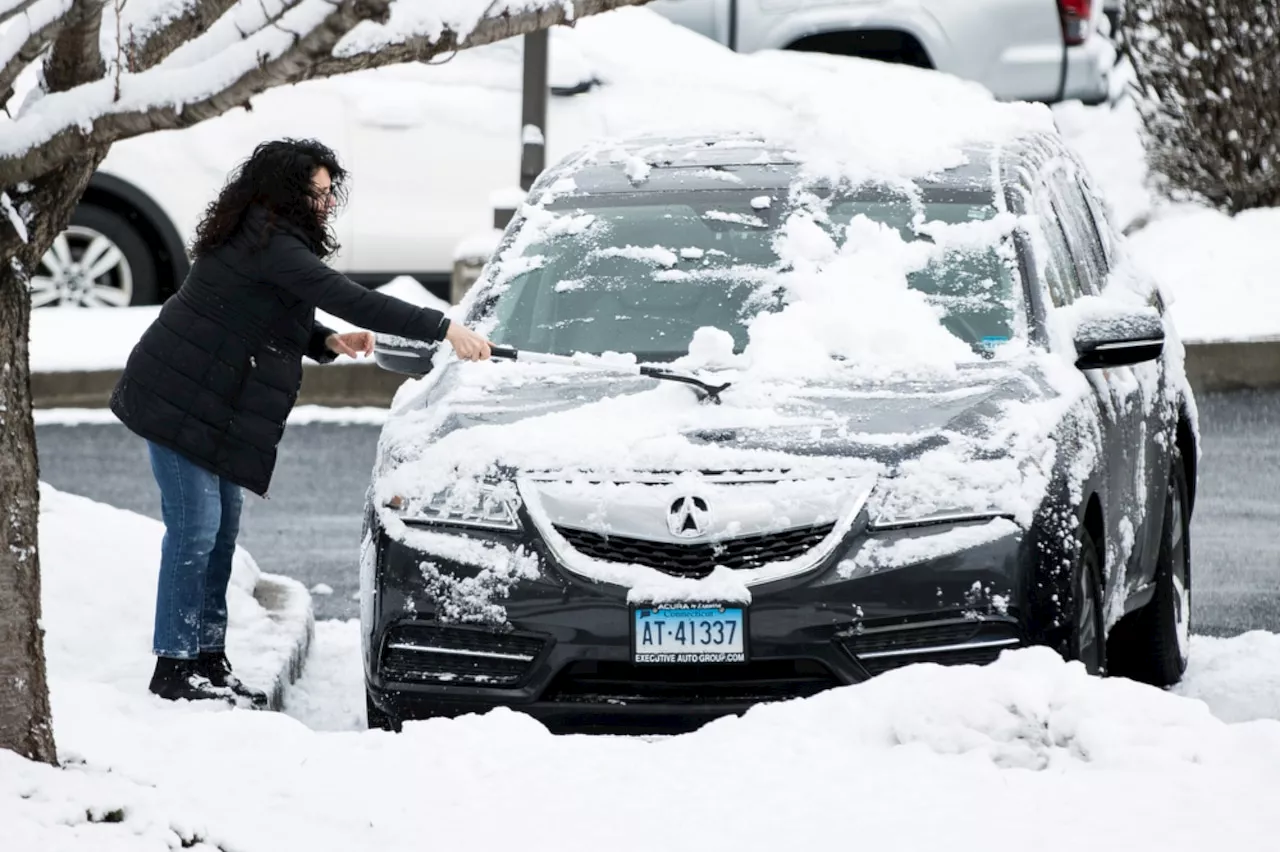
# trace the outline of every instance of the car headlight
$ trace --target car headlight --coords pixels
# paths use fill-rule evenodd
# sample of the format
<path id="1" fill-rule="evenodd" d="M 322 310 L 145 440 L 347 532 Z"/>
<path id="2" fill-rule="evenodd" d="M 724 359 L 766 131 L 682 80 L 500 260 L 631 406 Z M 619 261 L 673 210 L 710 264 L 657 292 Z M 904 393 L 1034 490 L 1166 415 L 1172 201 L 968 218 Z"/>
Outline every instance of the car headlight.
<path id="1" fill-rule="evenodd" d="M 406 498 L 396 495 L 389 498 L 384 505 L 397 514 L 404 523 L 412 525 L 434 525 L 466 527 L 516 532 L 521 527 L 517 511 L 521 501 L 513 482 L 491 483 L 465 481 L 435 493 L 428 499 Z"/>
<path id="2" fill-rule="evenodd" d="M 972 506 L 955 505 L 926 495 L 891 491 L 892 486 L 881 486 L 876 488 L 868 502 L 869 528 L 871 532 L 949 525 L 985 523 L 1000 518 L 1013 519 L 1010 513 L 988 508 L 976 509 Z"/>

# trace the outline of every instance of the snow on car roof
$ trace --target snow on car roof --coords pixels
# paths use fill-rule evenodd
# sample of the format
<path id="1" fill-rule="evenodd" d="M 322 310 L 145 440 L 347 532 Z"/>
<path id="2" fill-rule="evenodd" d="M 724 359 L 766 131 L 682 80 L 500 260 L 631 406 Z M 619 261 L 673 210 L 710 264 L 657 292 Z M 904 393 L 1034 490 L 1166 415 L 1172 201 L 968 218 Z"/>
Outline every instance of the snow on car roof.
<path id="1" fill-rule="evenodd" d="M 619 193 L 641 191 L 699 191 L 733 189 L 784 190 L 804 175 L 804 162 L 800 153 L 756 136 L 728 135 L 700 135 L 677 137 L 645 136 L 583 146 L 546 171 L 535 187 L 534 197 L 548 190 L 558 199 L 565 195 Z M 911 180 L 919 188 L 992 191 L 1007 173 L 1001 167 L 1012 159 L 1019 146 L 988 142 L 963 146 L 961 163 Z M 574 189 L 570 190 L 566 179 L 572 179 Z"/>
<path id="2" fill-rule="evenodd" d="M 999 102 L 982 86 L 938 72 L 845 57 L 786 51 L 741 54 L 730 51 L 641 9 L 621 10 L 580 22 L 577 45 L 602 84 L 627 102 L 627 109 L 607 122 L 604 134 L 635 140 L 636 173 L 643 173 L 641 148 L 673 149 L 677 156 L 691 155 L 705 165 L 729 165 L 731 159 L 764 157 L 800 164 L 809 175 L 849 181 L 918 179 L 974 163 L 974 154 L 1007 145 L 1037 133 L 1055 133 L 1051 112 L 1042 104 Z M 646 46 L 663 43 L 661 56 Z"/>

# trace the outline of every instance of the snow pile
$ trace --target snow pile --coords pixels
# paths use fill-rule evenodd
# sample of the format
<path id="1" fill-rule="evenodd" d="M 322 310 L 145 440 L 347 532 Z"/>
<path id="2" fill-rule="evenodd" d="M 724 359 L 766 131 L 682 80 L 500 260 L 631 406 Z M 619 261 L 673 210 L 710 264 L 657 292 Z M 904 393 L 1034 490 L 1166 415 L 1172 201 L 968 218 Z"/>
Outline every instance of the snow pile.
<path id="1" fill-rule="evenodd" d="M 314 731 L 344 731 L 363 732 L 367 730 L 364 673 L 361 655 L 361 638 L 358 620 L 321 620 L 316 623 L 315 638 L 304 675 L 288 690 L 285 712 Z"/>
<path id="2" fill-rule="evenodd" d="M 941 313 L 921 291 L 908 287 L 907 274 L 923 269 L 930 261 L 941 260 L 951 246 L 946 240 L 905 242 L 897 230 L 859 215 L 843 230 L 841 246 L 808 214 L 792 214 L 785 222 L 777 240 L 780 259 L 795 272 L 780 279 L 785 283 L 789 304 L 777 313 L 761 313 L 748 326 L 749 342 L 743 354 L 748 370 L 755 375 L 791 378 L 832 376 L 848 372 L 841 362 L 855 365 L 859 376 L 878 381 L 933 375 L 953 375 L 958 364 L 978 362 L 981 358 L 965 343 L 942 326 Z M 949 227 L 952 234 L 968 229 L 985 235 L 993 246 L 1003 234 L 992 230 L 983 222 Z M 1007 234 L 1013 223 L 1010 217 L 1002 220 Z"/>
<path id="3" fill-rule="evenodd" d="M 121 369 L 127 361 L 130 352 L 147 328 L 159 314 L 160 306 L 102 309 L 38 309 L 31 312 L 29 355 L 31 373 Z"/>
<path id="4" fill-rule="evenodd" d="M 613 99 L 625 105 L 626 117 L 612 111 L 606 135 L 663 134 L 758 134 L 792 147 L 814 175 L 838 175 L 858 180 L 887 177 L 911 178 L 966 162 L 965 148 L 977 138 L 999 139 L 1053 128 L 1052 113 L 1043 105 L 999 103 L 980 85 L 938 73 L 882 63 L 816 54 L 773 51 L 739 55 L 644 9 L 623 9 L 582 20 L 576 27 L 576 49 L 590 62 Z"/>
<path id="5" fill-rule="evenodd" d="M 1129 238 L 1129 245 L 1135 261 L 1151 273 L 1171 300 L 1170 313 L 1185 339 L 1192 341 L 1280 340 L 1280 245 L 1274 237 L 1280 232 L 1280 209 L 1262 209 L 1244 212 L 1232 217 L 1212 210 L 1183 207 L 1163 215 Z"/>
<path id="6" fill-rule="evenodd" d="M 486 850 L 515 847 L 539 850 L 651 849 L 652 833 L 637 829 L 658 814 L 675 847 L 714 824 L 719 842 L 743 850 L 831 846 L 849 838 L 849 802 L 857 802 L 856 837 L 861 845 L 974 851 L 991 847 L 993 820 L 1000 837 L 1032 836 L 1049 852 L 1122 845 L 1179 852 L 1221 847 L 1248 852 L 1271 850 L 1280 822 L 1272 803 L 1280 790 L 1280 723 L 1255 709 L 1253 722 L 1231 724 L 1215 717 L 1207 704 L 1125 681 L 1095 679 L 1045 649 L 1021 649 L 984 668 L 919 665 L 807 699 L 762 706 L 675 738 L 556 737 L 524 715 L 505 710 L 450 721 L 408 722 L 402 735 L 364 731 L 357 623 L 321 623 L 309 672 L 290 696 L 290 716 L 242 711 L 210 712 L 118 700 L 57 729 L 65 768 L 58 771 L 0 751 L 0 815 L 9 849 L 127 852 L 176 847 L 323 852 L 374 848 L 395 852 L 421 848 L 424 823 L 437 844 Z M 529 833 L 545 821 L 548 790 L 553 790 L 558 815 L 573 831 Z M 768 804 L 788 819 L 759 821 L 761 767 L 767 767 Z M 1224 656 L 1246 657 L 1243 637 L 1221 642 Z M 1241 680 L 1239 693 L 1263 698 L 1264 681 Z M 1280 669 L 1280 651 L 1273 645 L 1266 661 Z"/>
<path id="7" fill-rule="evenodd" d="M 1262 719 L 1280 719 L 1280 634 L 1257 630 L 1230 638 L 1193 636 L 1192 652 L 1185 679 L 1173 690 L 1179 694 L 1205 701 L 1215 715 L 1227 722 L 1246 722 Z"/>
<path id="8" fill-rule="evenodd" d="M 56 725 L 83 717 L 91 720 L 103 702 L 116 702 L 115 690 L 143 696 L 154 665 L 151 642 L 163 526 L 159 521 L 62 492 L 42 484 L 39 534 L 47 657 Z M 252 595 L 262 575 L 249 553 L 237 548 L 228 598 L 227 654 L 244 680 L 261 688 L 270 687 L 296 648 L 294 633 L 282 628 Z"/>
<path id="9" fill-rule="evenodd" d="M 6 848 L 21 852 L 138 852 L 168 848 L 266 850 L 419 849 L 424 823 L 444 846 L 576 850 L 652 848 L 652 832 L 624 830 L 663 814 L 664 831 L 686 838 L 714 824 L 721 842 L 746 850 L 828 846 L 849 837 L 848 802 L 858 801 L 857 838 L 865 845 L 989 849 L 994 811 L 1001 836 L 1035 836 L 1043 849 L 1111 848 L 1117 841 L 1177 852 L 1221 847 L 1250 852 L 1272 849 L 1280 820 L 1272 804 L 1280 789 L 1280 637 L 1260 631 L 1231 639 L 1193 638 L 1191 670 L 1175 695 L 1122 680 L 1096 679 L 1042 647 L 1009 652 L 988 667 L 917 665 L 803 700 L 766 705 L 673 739 L 553 737 L 536 721 L 506 709 L 452 721 L 409 722 L 401 735 L 365 730 L 359 623 L 321 622 L 307 674 L 286 696 L 288 715 L 164 702 L 145 693 L 152 572 L 157 523 L 45 488 L 42 497 L 41 539 L 47 643 L 60 770 L 0 752 L 0 817 Z M 231 656 L 245 672 L 273 652 L 246 589 L 254 569 L 246 556 L 239 562 L 232 592 Z M 546 790 L 554 790 L 559 814 L 575 830 L 547 835 L 527 832 L 546 818 Z M 748 818 L 760 798 L 761 766 L 768 767 L 769 803 L 789 818 L 771 822 Z"/>

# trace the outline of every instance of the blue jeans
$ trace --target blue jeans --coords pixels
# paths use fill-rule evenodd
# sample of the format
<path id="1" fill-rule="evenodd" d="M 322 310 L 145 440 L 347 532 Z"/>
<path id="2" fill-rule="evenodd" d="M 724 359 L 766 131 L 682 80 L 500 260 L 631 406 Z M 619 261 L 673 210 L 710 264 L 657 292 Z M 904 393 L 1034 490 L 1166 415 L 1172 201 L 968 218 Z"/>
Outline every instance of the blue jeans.
<path id="1" fill-rule="evenodd" d="M 223 651 L 227 622 L 226 593 L 231 573 L 243 499 L 240 487 L 193 463 L 182 454 L 148 441 L 151 466 L 160 491 L 165 532 L 163 536 L 152 649 L 157 656 L 194 660 L 200 652 Z"/>

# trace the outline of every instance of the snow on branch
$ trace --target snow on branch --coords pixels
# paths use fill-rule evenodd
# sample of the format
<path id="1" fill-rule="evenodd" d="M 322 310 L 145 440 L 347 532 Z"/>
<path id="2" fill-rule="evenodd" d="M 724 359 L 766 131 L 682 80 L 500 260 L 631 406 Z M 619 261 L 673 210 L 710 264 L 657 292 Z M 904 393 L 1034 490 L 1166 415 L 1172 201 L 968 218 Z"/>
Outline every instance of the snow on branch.
<path id="1" fill-rule="evenodd" d="M 32 179 L 91 147 L 159 130 L 184 128 L 246 104 L 252 96 L 278 86 L 405 61 L 424 60 L 443 53 L 479 46 L 624 6 L 641 5 L 648 0 L 301 0 L 269 24 L 190 64 L 160 62 L 184 44 L 198 56 L 201 37 L 184 41 L 220 8 L 226 13 L 226 0 L 193 0 L 193 6 L 155 31 L 143 47 L 155 67 L 106 77 L 40 98 L 11 122 L 0 122 L 0 187 Z"/>
<path id="2" fill-rule="evenodd" d="M 193 0 L 176 9 L 171 9 L 160 25 L 134 34 L 135 38 L 142 37 L 130 46 L 131 69 L 141 71 L 154 67 L 184 45 L 209 32 L 223 16 L 237 5 L 238 0 Z"/>
<path id="3" fill-rule="evenodd" d="M 622 6 L 645 4 L 646 0 L 494 0 L 488 15 L 469 20 L 464 16 L 440 26 L 431 24 L 429 10 L 424 20 L 422 7 L 431 5 L 431 0 L 397 0 L 392 7 L 390 20 L 381 26 L 367 21 L 345 38 L 330 57 L 316 64 L 312 76 L 324 77 L 406 62 L 427 60 L 437 55 L 499 41 L 509 37 L 536 31 Z M 452 0 L 452 5 L 459 6 L 458 0 Z"/>
<path id="4" fill-rule="evenodd" d="M 40 0 L 0 0 L 0 24 L 4 23 L 35 5 Z"/>
<path id="5" fill-rule="evenodd" d="M 0 106 L 10 99 L 12 86 L 24 69 L 32 63 L 45 49 L 62 26 L 64 17 L 71 8 L 72 0 L 30 0 L 30 2 L 14 3 L 12 14 L 24 14 L 0 32 Z"/>
<path id="6" fill-rule="evenodd" d="M 278 27 L 283 18 L 303 0 L 241 0 L 231 4 L 231 8 L 210 26 L 201 30 L 198 38 L 173 39 L 166 35 L 156 35 L 153 39 L 163 39 L 170 51 L 162 60 L 166 68 L 188 67 L 210 59 L 267 27 Z M 150 67 L 149 63 L 133 70 Z"/>

